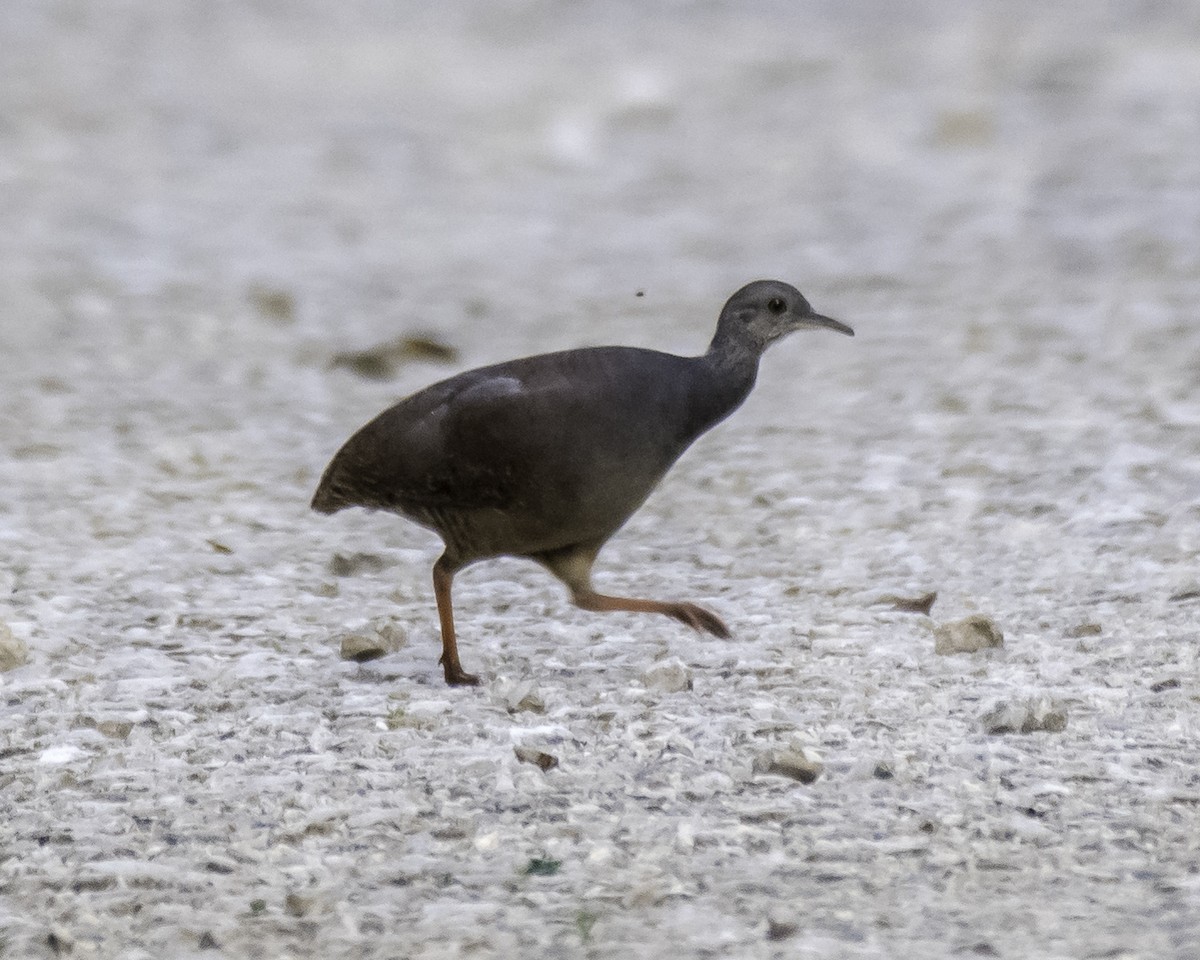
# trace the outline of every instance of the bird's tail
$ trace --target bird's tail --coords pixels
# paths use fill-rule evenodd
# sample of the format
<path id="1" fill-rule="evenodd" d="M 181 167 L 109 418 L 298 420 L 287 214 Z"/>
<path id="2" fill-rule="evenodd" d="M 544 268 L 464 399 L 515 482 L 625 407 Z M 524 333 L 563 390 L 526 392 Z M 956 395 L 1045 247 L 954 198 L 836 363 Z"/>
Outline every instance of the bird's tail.
<path id="1" fill-rule="evenodd" d="M 326 469 L 311 501 L 311 509 L 323 514 L 333 514 L 354 504 L 338 474 L 336 461 Z"/>

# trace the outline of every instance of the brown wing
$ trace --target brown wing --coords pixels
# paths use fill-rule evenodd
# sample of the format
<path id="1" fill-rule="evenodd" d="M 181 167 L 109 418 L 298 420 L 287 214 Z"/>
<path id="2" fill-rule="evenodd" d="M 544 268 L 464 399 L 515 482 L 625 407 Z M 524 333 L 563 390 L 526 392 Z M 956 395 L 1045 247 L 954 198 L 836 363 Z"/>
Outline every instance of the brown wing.
<path id="1" fill-rule="evenodd" d="M 326 513 L 354 505 L 407 512 L 522 508 L 525 515 L 567 525 L 573 517 L 588 518 L 590 525 L 614 530 L 643 499 L 699 431 L 689 423 L 687 396 L 695 375 L 695 361 L 633 348 L 591 348 L 521 359 L 464 373 L 432 386 L 398 403 L 354 434 L 332 461 L 313 500 L 313 507 Z"/>
<path id="2" fill-rule="evenodd" d="M 565 389 L 565 381 L 541 364 L 517 361 L 469 372 L 433 385 L 389 408 L 353 435 L 328 465 L 313 500 L 313 508 L 327 513 L 351 506 L 385 509 L 443 509 L 504 508 L 514 503 L 523 479 L 540 459 L 540 452 L 561 443 L 553 416 L 545 416 L 555 405 L 554 394 Z"/>

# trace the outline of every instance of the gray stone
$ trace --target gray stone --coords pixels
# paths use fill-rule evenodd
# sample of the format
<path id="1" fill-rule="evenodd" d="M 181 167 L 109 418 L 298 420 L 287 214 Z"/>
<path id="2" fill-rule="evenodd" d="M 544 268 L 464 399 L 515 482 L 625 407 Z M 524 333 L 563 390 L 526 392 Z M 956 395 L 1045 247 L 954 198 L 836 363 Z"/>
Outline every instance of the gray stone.
<path id="1" fill-rule="evenodd" d="M 370 624 L 366 630 L 343 637 L 340 646 L 340 654 L 343 659 L 361 663 L 380 658 L 396 651 L 406 644 L 407 637 L 403 629 L 393 622 L 384 620 Z"/>
<path id="2" fill-rule="evenodd" d="M 935 644 L 935 653 L 943 655 L 962 653 L 972 653 L 991 648 L 999 648 L 1003 646 L 1003 634 L 993 620 L 983 615 L 973 615 L 964 619 L 941 624 L 934 628 Z"/>
<path id="3" fill-rule="evenodd" d="M 893 594 L 889 594 L 879 597 L 876 603 L 881 604 L 886 604 L 891 611 L 906 613 L 915 613 L 929 616 L 938 595 L 935 590 L 918 596 L 905 596 Z"/>
<path id="4" fill-rule="evenodd" d="M 765 753 L 756 758 L 752 769 L 755 774 L 775 775 L 789 778 L 805 784 L 810 784 L 817 781 L 825 767 L 816 753 L 801 748 L 790 749 Z"/>
<path id="5" fill-rule="evenodd" d="M 994 734 L 1008 733 L 1061 732 L 1066 728 L 1068 715 L 1066 707 L 1048 697 L 1043 696 L 1020 700 L 998 702 L 979 719 L 985 733 Z"/>
<path id="6" fill-rule="evenodd" d="M 693 674 L 691 669 L 678 658 L 672 658 L 656 663 L 643 672 L 642 681 L 648 688 L 667 693 L 679 692 L 693 689 Z"/>
<path id="7" fill-rule="evenodd" d="M 530 679 L 514 680 L 507 678 L 498 678 L 491 686 L 490 691 L 493 701 L 501 705 L 510 713 L 529 712 L 539 714 L 545 713 L 547 707 L 538 691 L 536 680 Z"/>
<path id="8" fill-rule="evenodd" d="M 25 641 L 13 634 L 6 624 L 0 623 L 0 671 L 6 671 L 22 666 L 28 662 L 28 648 Z"/>
<path id="9" fill-rule="evenodd" d="M 517 759 L 524 763 L 528 763 L 537 766 L 544 772 L 558 766 L 558 758 L 553 755 L 534 748 L 519 746 L 513 749 Z"/>

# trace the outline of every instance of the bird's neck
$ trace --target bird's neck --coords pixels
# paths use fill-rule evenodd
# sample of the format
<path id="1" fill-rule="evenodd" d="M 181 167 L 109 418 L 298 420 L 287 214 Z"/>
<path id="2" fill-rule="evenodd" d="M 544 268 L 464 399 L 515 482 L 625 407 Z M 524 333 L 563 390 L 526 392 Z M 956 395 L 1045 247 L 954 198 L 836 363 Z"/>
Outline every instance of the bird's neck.
<path id="1" fill-rule="evenodd" d="M 757 376 L 760 354 L 734 341 L 726 341 L 718 332 L 706 354 L 696 359 L 703 369 L 704 387 L 694 402 L 698 419 L 703 422 L 701 432 L 724 419 L 740 406 L 753 388 Z"/>

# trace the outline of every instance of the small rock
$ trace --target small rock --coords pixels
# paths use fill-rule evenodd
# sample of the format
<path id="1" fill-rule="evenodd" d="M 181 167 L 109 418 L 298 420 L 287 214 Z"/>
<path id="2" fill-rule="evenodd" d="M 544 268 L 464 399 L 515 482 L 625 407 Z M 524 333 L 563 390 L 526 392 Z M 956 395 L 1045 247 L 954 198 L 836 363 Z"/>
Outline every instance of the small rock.
<path id="1" fill-rule="evenodd" d="M 386 935 L 390 929 L 388 921 L 382 916 L 376 913 L 364 913 L 359 920 L 358 927 L 358 932 L 360 936 L 375 940 Z"/>
<path id="2" fill-rule="evenodd" d="M 536 691 L 532 691 L 517 702 L 510 712 L 516 713 L 525 711 L 537 714 L 544 714 L 547 710 L 545 704 L 541 697 Z"/>
<path id="3" fill-rule="evenodd" d="M 1082 622 L 1077 624 L 1065 631 L 1064 637 L 1070 639 L 1080 639 L 1099 635 L 1103 632 L 1101 624 L 1094 622 Z"/>
<path id="4" fill-rule="evenodd" d="M 514 749 L 514 753 L 519 761 L 537 766 L 544 772 L 556 767 L 559 762 L 555 756 L 533 748 L 519 746 Z"/>
<path id="5" fill-rule="evenodd" d="M 1153 683 L 1150 687 L 1151 692 L 1156 693 L 1163 692 L 1167 690 L 1179 688 L 1182 684 L 1178 678 L 1171 677 Z"/>
<path id="6" fill-rule="evenodd" d="M 538 714 L 545 714 L 546 707 L 533 679 L 513 680 L 499 677 L 491 686 L 490 691 L 493 701 L 503 706 L 509 713 L 530 712 Z"/>
<path id="7" fill-rule="evenodd" d="M 599 918 L 599 915 L 586 910 L 580 910 L 577 914 L 575 920 L 576 928 L 582 942 L 586 944 L 590 941 L 592 929 Z"/>
<path id="8" fill-rule="evenodd" d="M 95 723 L 95 729 L 100 733 L 106 737 L 117 740 L 122 740 L 127 739 L 132 730 L 133 724 L 131 721 L 123 720 L 102 720 Z"/>
<path id="9" fill-rule="evenodd" d="M 823 771 L 823 764 L 815 753 L 801 748 L 796 748 L 783 751 L 765 753 L 757 758 L 753 765 L 753 773 L 783 776 L 805 784 L 810 784 L 816 781 Z"/>
<path id="10" fill-rule="evenodd" d="M 6 671 L 22 666 L 28 662 L 28 648 L 26 642 L 12 633 L 8 626 L 0 622 L 0 671 Z"/>
<path id="11" fill-rule="evenodd" d="M 415 360 L 422 360 L 453 364 L 458 358 L 458 350 L 432 336 L 418 334 L 400 337 L 365 350 L 338 353 L 332 358 L 331 367 L 345 367 L 364 378 L 381 380 L 393 377 L 402 363 Z"/>
<path id="12" fill-rule="evenodd" d="M 56 926 L 50 930 L 46 938 L 46 943 L 50 950 L 57 956 L 64 956 L 72 953 L 75 943 L 74 937 L 64 927 Z"/>
<path id="13" fill-rule="evenodd" d="M 76 893 L 99 893 L 115 888 L 118 880 L 112 876 L 81 876 L 73 880 L 70 885 L 71 890 Z"/>
<path id="14" fill-rule="evenodd" d="M 344 636 L 341 641 L 340 652 L 342 659 L 363 663 L 383 657 L 400 649 L 407 641 L 406 634 L 400 626 L 389 620 L 370 624 L 365 632 Z"/>
<path id="15" fill-rule="evenodd" d="M 247 295 L 248 299 L 262 317 L 280 324 L 288 324 L 294 321 L 295 315 L 295 301 L 293 295 L 286 291 L 260 284 L 254 284 L 249 289 Z"/>
<path id="16" fill-rule="evenodd" d="M 1008 733 L 1061 732 L 1066 728 L 1068 714 L 1065 706 L 1044 696 L 1015 701 L 999 701 L 979 719 L 985 733 L 994 734 Z"/>
<path id="17" fill-rule="evenodd" d="M 938 596 L 937 592 L 933 591 L 916 597 L 906 597 L 890 594 L 880 597 L 875 603 L 882 604 L 887 604 L 891 610 L 898 612 L 916 613 L 928 616 Z"/>
<path id="18" fill-rule="evenodd" d="M 958 148 L 985 147 L 993 143 L 996 135 L 996 123 L 991 113 L 984 110 L 944 110 L 937 116 L 933 137 L 934 144 L 939 147 Z"/>
<path id="19" fill-rule="evenodd" d="M 799 927 L 796 923 L 776 920 L 775 918 L 769 918 L 766 935 L 768 941 L 776 942 L 788 939 L 796 935 L 799 931 Z"/>
<path id="20" fill-rule="evenodd" d="M 334 554 L 328 564 L 329 573 L 337 577 L 350 577 L 363 571 L 376 574 L 386 568 L 387 564 L 383 557 L 375 554 L 359 552 L 347 555 L 339 553 Z"/>
<path id="21" fill-rule="evenodd" d="M 522 873 L 528 876 L 552 876 L 557 874 L 562 865 L 562 861 L 548 858 L 531 858 Z"/>
<path id="22" fill-rule="evenodd" d="M 691 669 L 678 658 L 669 658 L 653 665 L 642 674 L 642 680 L 646 687 L 668 693 L 674 693 L 693 689 L 693 675 Z"/>
<path id="23" fill-rule="evenodd" d="M 291 916 L 298 918 L 303 918 L 312 912 L 317 905 L 317 898 L 313 896 L 303 895 L 293 892 L 287 894 L 284 901 L 285 911 Z"/>
<path id="24" fill-rule="evenodd" d="M 201 933 L 198 942 L 198 947 L 202 950 L 219 950 L 220 946 L 218 942 L 210 931 L 205 931 Z"/>
<path id="25" fill-rule="evenodd" d="M 934 627 L 935 643 L 935 653 L 945 655 L 960 653 L 973 653 L 985 649 L 1003 647 L 1003 634 L 991 619 L 982 615 L 973 615 L 962 620 L 945 623 Z"/>

